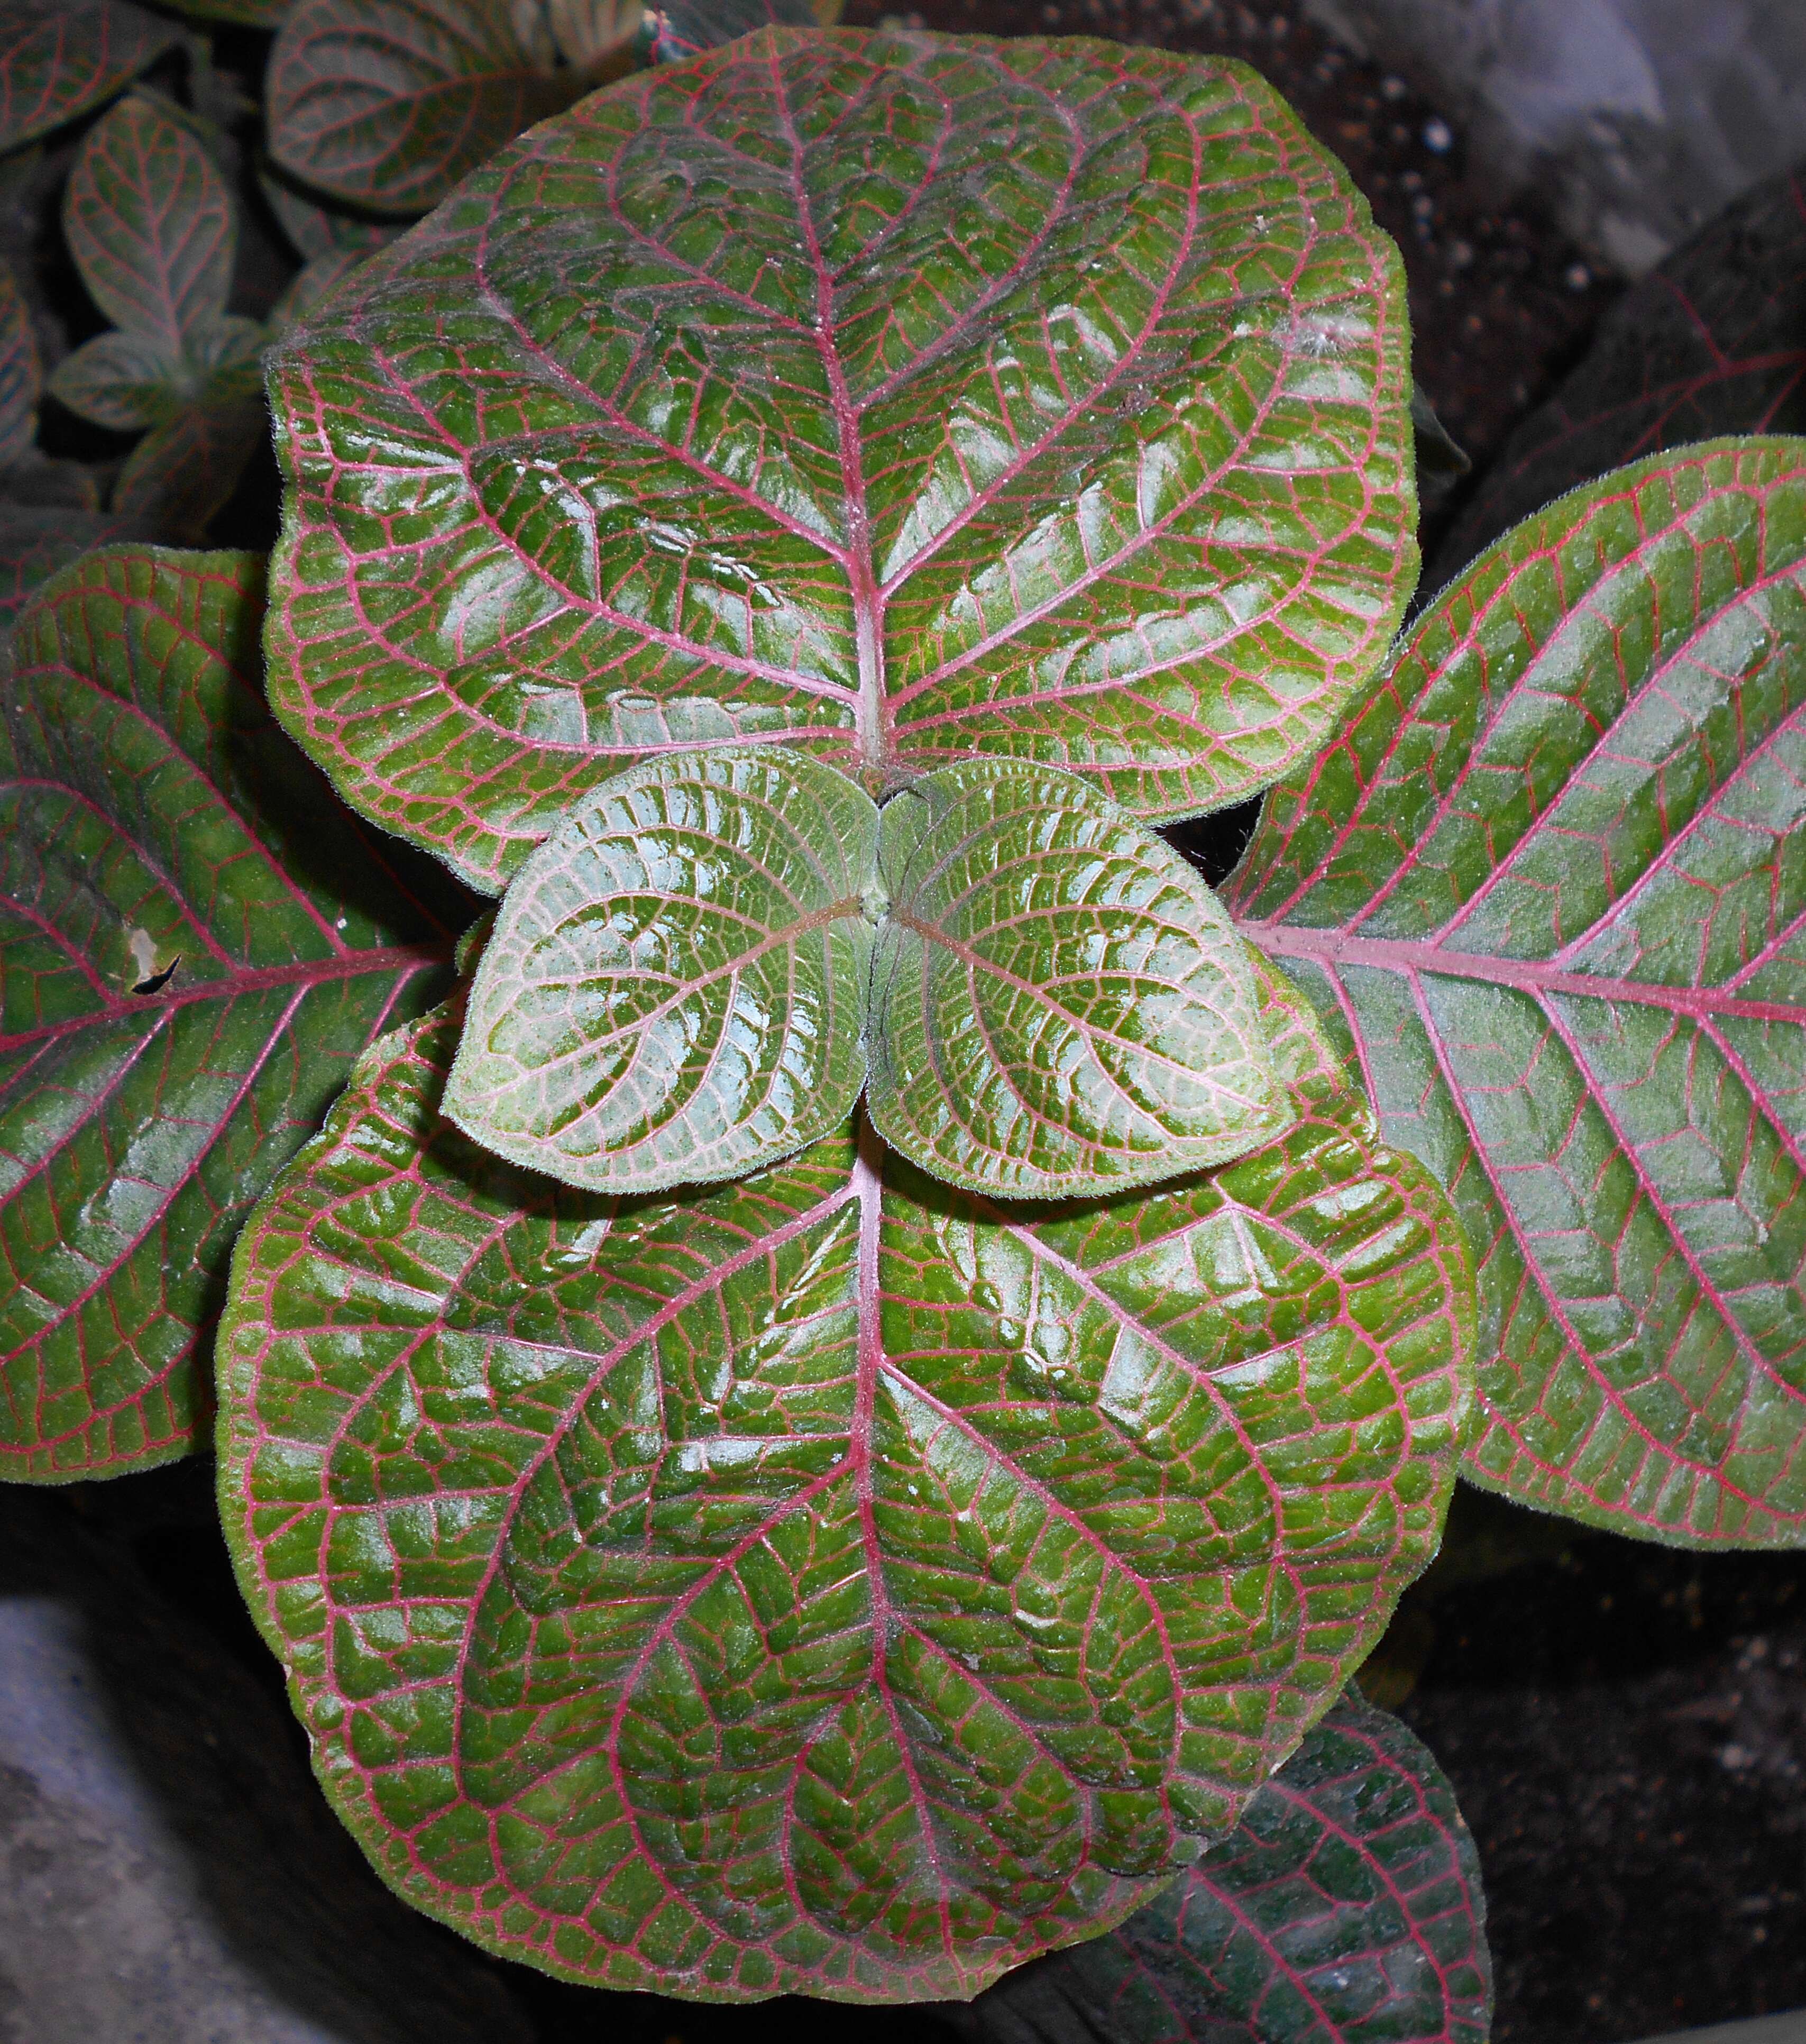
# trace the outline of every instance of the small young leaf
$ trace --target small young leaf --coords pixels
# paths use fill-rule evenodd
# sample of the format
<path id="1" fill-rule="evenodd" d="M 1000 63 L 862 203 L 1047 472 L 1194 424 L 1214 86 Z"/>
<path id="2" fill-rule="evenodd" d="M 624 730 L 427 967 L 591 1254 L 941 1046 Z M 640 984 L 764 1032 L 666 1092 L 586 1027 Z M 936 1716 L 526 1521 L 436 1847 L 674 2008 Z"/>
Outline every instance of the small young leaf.
<path id="1" fill-rule="evenodd" d="M 1174 816 L 1237 799 L 1310 757 L 1385 652 L 1415 567 L 1404 304 L 1396 255 L 1338 167 L 1254 73 L 1229 63 L 1092 43 L 780 29 L 622 80 L 503 151 L 434 217 L 378 256 L 282 350 L 272 390 L 288 491 L 270 683 L 280 715 L 356 807 L 493 889 L 586 789 L 648 755 L 765 740 L 903 775 L 988 752 L 1079 771 L 1141 816 Z"/>
<path id="2" fill-rule="evenodd" d="M 1478 1858 L 1449 1785 L 1426 1748 L 1395 1718 L 1346 1698 L 1308 1734 L 1298 1752 L 1250 1803 L 1236 1831 L 1113 1934 L 1049 1957 L 1009 1976 L 974 2004 L 968 2027 L 986 2044 L 1486 2044 L 1491 2021 L 1491 1973 Z"/>
<path id="3" fill-rule="evenodd" d="M 411 857 L 399 867 L 336 808 L 324 786 L 270 723 L 256 685 L 263 563 L 256 556 L 116 547 L 90 555 L 50 585 L 17 624 L 0 713 L 0 1473 L 15 1480 L 58 1482 L 161 1462 L 190 1451 L 209 1406 L 197 1359 L 219 1307 L 231 1244 L 252 1203 L 308 1135 L 370 1035 L 420 1009 L 451 955 L 450 932 L 465 919 L 444 879 Z"/>
<path id="4" fill-rule="evenodd" d="M 470 171 L 520 131 L 579 98 L 594 82 L 575 67 L 554 71 L 556 48 L 537 8 L 498 5 L 495 0 L 297 0 L 278 33 L 267 78 L 270 147 L 277 162 L 305 182 L 341 199 L 392 212 L 421 212 L 437 203 Z"/>
<path id="5" fill-rule="evenodd" d="M 499 1952 L 589 1983 L 738 2000 L 799 1989 L 854 2001 L 967 1995 L 1036 1951 L 1110 1926 L 1168 1880 L 1180 1835 L 1225 1828 L 1332 1698 L 1436 1544 L 1465 1415 L 1472 1293 L 1458 1227 L 1427 1173 L 1382 1144 L 1353 1092 L 1298 1097 L 1299 1120 L 1281 1139 L 1225 1170 L 1110 1204 L 1000 1208 L 918 1176 L 869 1134 L 844 1131 L 761 1174 L 668 1203 L 612 1202 L 512 1173 L 444 1122 L 437 1105 L 459 1019 L 453 1012 L 385 1040 L 241 1239 L 220 1344 L 222 1512 L 247 1600 L 290 1680 L 322 1781 L 376 1865 L 406 1899 Z"/>
<path id="6" fill-rule="evenodd" d="M 1269 1067 L 1247 951 L 1225 911 L 1179 855 L 1077 777 L 1014 761 L 980 761 L 938 770 L 894 797 L 883 812 L 881 871 L 887 903 L 872 967 L 868 1112 L 884 1139 L 917 1164 L 954 1184 L 1019 1197 L 1062 1197 L 1151 1181 L 1226 1162 L 1278 1132 L 1292 1112 Z"/>
<path id="7" fill-rule="evenodd" d="M 8 152 L 99 105 L 182 40 L 180 27 L 119 0 L 8 0 L 0 29 L 0 153 Z"/>
<path id="8" fill-rule="evenodd" d="M 25 457 L 33 444 L 36 424 L 36 406 L 42 386 L 40 359 L 28 308 L 10 266 L 0 262 L 0 472 L 10 468 Z"/>
<path id="9" fill-rule="evenodd" d="M 874 875 L 879 813 L 865 793 L 834 770 L 780 748 L 657 760 L 602 785 L 535 853 L 510 887 L 483 954 L 445 1105 L 449 1116 L 489 1151 L 574 1185 L 627 1193 L 732 1178 L 805 1147 L 846 1120 L 865 1077 L 861 1032 L 872 930 L 865 912 Z"/>
<path id="10" fill-rule="evenodd" d="M 71 179 L 64 208 L 66 234 L 86 286 L 117 329 L 90 340 L 56 367 L 51 391 L 80 415 L 113 429 L 151 428 L 128 459 L 113 494 L 114 509 L 142 518 L 163 534 L 197 535 L 231 493 L 264 430 L 259 357 L 267 336 L 256 323 L 225 313 L 237 232 L 231 192 L 190 123 L 142 92 L 124 99 L 89 135 Z"/>
<path id="11" fill-rule="evenodd" d="M 1679 1544 L 1795 1546 L 1806 1541 L 1806 440 L 1755 440 L 1685 449 L 1610 475 L 1517 528 L 1451 587 L 1414 630 L 1366 709 L 1310 771 L 1276 789 L 1229 893 L 1250 938 L 1284 962 L 1352 1047 L 1389 1136 L 1421 1156 L 1451 1191 L 1480 1261 L 1482 1404 L 1467 1470 L 1480 1483 L 1600 1527 Z"/>

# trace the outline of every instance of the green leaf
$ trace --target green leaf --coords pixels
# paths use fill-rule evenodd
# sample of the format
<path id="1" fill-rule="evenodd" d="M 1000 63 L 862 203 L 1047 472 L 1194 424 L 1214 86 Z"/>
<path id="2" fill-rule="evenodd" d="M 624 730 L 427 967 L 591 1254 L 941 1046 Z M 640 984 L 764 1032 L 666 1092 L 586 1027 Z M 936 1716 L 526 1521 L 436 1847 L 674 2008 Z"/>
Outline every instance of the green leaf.
<path id="1" fill-rule="evenodd" d="M 225 315 L 236 250 L 237 225 L 230 193 L 206 149 L 195 135 L 150 96 L 134 94 L 125 99 L 89 133 L 71 176 L 63 210 L 65 238 L 89 294 L 109 321 L 172 361 L 182 359 L 194 333 L 209 330 Z"/>
<path id="2" fill-rule="evenodd" d="M 1225 1162 L 1279 1130 L 1292 1112 L 1269 1070 L 1248 954 L 1226 914 L 1182 857 L 1077 777 L 1007 760 L 944 768 L 892 798 L 883 812 L 881 870 L 887 904 L 873 962 L 868 1109 L 877 1132 L 911 1160 L 953 1184 L 1019 1196 L 1060 1197 L 1151 1181 Z"/>
<path id="3" fill-rule="evenodd" d="M 1485 2044 L 1491 2024 L 1491 1973 L 1478 1858 L 1449 1785 L 1426 1748 L 1398 1720 L 1352 1699 L 1340 1702 L 1249 1805 L 1237 1831 L 1112 1934 L 1048 1958 L 1007 1977 L 975 2005 L 975 2031 L 986 2044 Z"/>
<path id="4" fill-rule="evenodd" d="M 603 785 L 538 850 L 509 889 L 479 965 L 445 1112 L 488 1150 L 574 1185 L 627 1193 L 735 1177 L 826 1135 L 850 1113 L 865 1075 L 861 1032 L 872 931 L 865 913 L 874 874 L 879 813 L 864 792 L 831 768 L 777 749 L 657 760 Z"/>
<path id="5" fill-rule="evenodd" d="M 295 190 L 274 167 L 264 164 L 258 171 L 258 186 L 290 243 L 305 262 L 339 251 L 367 252 L 392 240 L 405 229 L 400 223 L 373 221 L 323 206 L 313 198 Z"/>
<path id="6" fill-rule="evenodd" d="M 271 151 L 278 164 L 309 186 L 351 202 L 399 213 L 421 212 L 445 197 L 466 175 L 525 127 L 579 98 L 595 81 L 576 66 L 554 70 L 558 51 L 541 8 L 484 0 L 297 0 L 278 33 L 266 83 Z"/>
<path id="7" fill-rule="evenodd" d="M 40 360 L 29 310 L 10 267 L 0 262 L 0 471 L 10 467 L 25 456 L 35 440 L 37 401 L 43 386 Z"/>
<path id="8" fill-rule="evenodd" d="M 442 977 L 463 910 L 424 861 L 396 863 L 349 820 L 270 721 L 255 682 L 263 564 L 257 556 L 113 547 L 88 555 L 48 586 L 17 625 L 0 714 L 0 1472 L 15 1480 L 58 1481 L 141 1467 L 188 1453 L 209 1418 L 199 1357 L 220 1306 L 230 1247 L 252 1204 L 309 1133 L 370 1036 L 420 1009 Z"/>
<path id="9" fill-rule="evenodd" d="M 1472 1294 L 1459 1228 L 1427 1173 L 1380 1142 L 1359 1095 L 1322 1084 L 1305 1028 L 1278 1032 L 1313 1074 L 1284 1137 L 1223 1170 L 1109 1204 L 999 1207 L 920 1178 L 865 1132 L 842 1132 L 767 1173 L 671 1201 L 612 1202 L 518 1174 L 473 1147 L 438 1111 L 459 1018 L 449 1012 L 384 1042 L 241 1238 L 220 1347 L 222 1513 L 247 1600 L 279 1656 L 332 1801 L 398 1892 L 493 1950 L 581 1981 L 734 2000 L 798 1988 L 851 2001 L 968 1994 L 1033 1952 L 1109 1927 L 1167 1878 L 1187 1837 L 1225 1829 L 1326 1707 L 1435 1547 L 1466 1412 Z"/>
<path id="10" fill-rule="evenodd" d="M 1229 892 L 1250 938 L 1285 962 L 1352 1048 L 1388 1135 L 1421 1156 L 1451 1191 L 1480 1262 L 1482 1402 L 1467 1469 L 1480 1484 L 1610 1530 L 1688 1546 L 1799 1546 L 1806 1534 L 1806 441 L 1752 439 L 1678 451 L 1612 474 L 1516 528 L 1452 584 L 1416 628 L 1367 707 L 1313 769 L 1277 788 Z"/>
<path id="11" fill-rule="evenodd" d="M 284 344 L 271 386 L 289 487 L 270 649 L 278 713 L 355 806 L 493 890 L 585 790 L 641 758 L 681 748 L 780 742 L 892 781 L 982 753 L 1076 770 L 1145 819 L 1233 801 L 1311 758 L 1386 648 L 1415 569 L 1405 309 L 1397 256 L 1339 167 L 1254 73 L 1228 62 L 1100 44 L 783 29 L 620 81 L 506 149 Z"/>
<path id="12" fill-rule="evenodd" d="M 3 23 L 0 23 L 0 154 L 10 151 L 96 107 L 182 40 L 180 27 L 119 0 L 7 0 Z"/>
<path id="13" fill-rule="evenodd" d="M 65 233 L 86 287 L 117 328 L 90 340 L 60 363 L 51 378 L 51 392 L 81 416 L 115 430 L 152 429 L 128 458 L 114 494 L 114 509 L 144 518 L 165 534 L 197 535 L 228 498 L 265 430 L 259 359 L 266 336 L 257 323 L 226 313 L 238 229 L 233 202 L 224 180 L 192 127 L 147 94 L 124 99 L 89 134 L 71 175 L 64 206 Z"/>
<path id="14" fill-rule="evenodd" d="M 111 541 L 149 539 L 154 536 L 138 517 L 100 513 L 86 508 L 0 501 L 0 633 L 10 624 L 34 592 L 56 571 L 86 553 Z"/>

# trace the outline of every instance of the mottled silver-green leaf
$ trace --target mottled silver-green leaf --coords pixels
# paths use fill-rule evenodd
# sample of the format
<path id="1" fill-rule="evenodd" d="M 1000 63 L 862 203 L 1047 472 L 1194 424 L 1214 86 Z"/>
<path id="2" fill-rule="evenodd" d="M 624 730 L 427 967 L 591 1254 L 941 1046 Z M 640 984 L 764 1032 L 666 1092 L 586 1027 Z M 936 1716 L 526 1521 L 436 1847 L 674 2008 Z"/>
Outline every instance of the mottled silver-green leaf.
<path id="1" fill-rule="evenodd" d="M 845 1120 L 865 1075 L 861 1028 L 872 940 L 865 909 L 875 861 L 879 813 L 862 790 L 830 767 L 782 749 L 679 755 L 636 768 L 596 790 L 531 859 L 508 891 L 478 969 L 445 1110 L 467 1132 L 496 1153 L 578 1186 L 625 1193 L 734 1177 L 804 1147 Z"/>
<path id="2" fill-rule="evenodd" d="M 1225 912 L 1183 858 L 1101 793 L 1072 775 L 1014 761 L 976 761 L 936 771 L 892 800 L 884 811 L 880 859 L 886 907 L 873 963 L 869 1113 L 884 1139 L 921 1166 L 956 1184 L 1018 1196 L 1059 1197 L 1157 1179 L 1218 1164 L 1257 1146 L 1290 1118 L 1267 1061 L 1247 952 Z"/>

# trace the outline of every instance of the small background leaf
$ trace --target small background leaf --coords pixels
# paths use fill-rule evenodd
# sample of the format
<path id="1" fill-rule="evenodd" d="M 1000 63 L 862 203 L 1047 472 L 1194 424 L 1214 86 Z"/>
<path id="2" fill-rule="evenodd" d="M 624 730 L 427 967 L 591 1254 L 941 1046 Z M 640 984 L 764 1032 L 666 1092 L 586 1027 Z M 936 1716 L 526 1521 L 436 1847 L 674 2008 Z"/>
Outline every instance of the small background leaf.
<path id="1" fill-rule="evenodd" d="M 651 10 L 655 29 L 654 54 L 659 61 L 677 61 L 708 48 L 723 45 L 755 30 L 769 26 L 832 27 L 843 12 L 839 0 L 671 0 L 669 4 Z"/>
<path id="2" fill-rule="evenodd" d="M 130 514 L 106 513 L 85 508 L 0 502 L 0 631 L 11 623 L 36 590 L 60 568 L 107 542 L 153 539 L 157 534 L 144 521 Z"/>
<path id="3" fill-rule="evenodd" d="M 737 2000 L 797 1988 L 851 2001 L 966 1995 L 1032 1952 L 1114 1923 L 1168 1879 L 1175 1831 L 1226 1828 L 1332 1698 L 1436 1543 L 1466 1409 L 1471 1295 L 1459 1228 L 1427 1174 L 1382 1144 L 1358 1095 L 1300 1093 L 1300 1123 L 1249 1159 L 1127 1201 L 999 1208 L 919 1177 L 865 1135 L 839 1134 L 767 1173 L 674 1201 L 613 1203 L 515 1174 L 469 1144 L 437 1112 L 459 1018 L 450 1013 L 384 1043 L 243 1238 L 222 1344 L 222 1514 L 252 1611 L 287 1668 L 328 1792 L 379 1869 L 409 1900 L 493 1949 L 589 1982 Z"/>
<path id="4" fill-rule="evenodd" d="M 1014 1973 L 976 2002 L 961 2028 L 984 2044 L 1485 2044 L 1491 2023 L 1491 1973 L 1478 1858 L 1449 1785 L 1426 1748 L 1399 1721 L 1351 1697 L 1339 1703 L 1248 1807 L 1235 1832 L 1115 1932 Z"/>
<path id="5" fill-rule="evenodd" d="M 581 97 L 594 82 L 574 67 L 554 72 L 555 52 L 549 27 L 535 7 L 504 7 L 489 0 L 297 0 L 278 30 L 267 79 L 270 147 L 278 163 L 305 182 L 346 201 L 399 213 L 424 211 L 445 197 L 462 177 L 520 130 Z"/>
<path id="6" fill-rule="evenodd" d="M 677 755 L 604 783 L 539 850 L 508 890 L 478 970 L 445 1111 L 489 1151 L 574 1185 L 626 1193 L 732 1178 L 805 1147 L 846 1120 L 865 1078 L 862 1032 L 872 932 L 865 908 L 875 878 L 878 811 L 861 789 L 830 767 L 774 747 L 754 753 Z"/>
<path id="7" fill-rule="evenodd" d="M 888 901 L 872 962 L 868 1111 L 885 1140 L 937 1178 L 1014 1197 L 1064 1197 L 1175 1176 L 1240 1155 L 1283 1126 L 1291 1111 L 1270 1069 L 1244 947 L 1214 897 L 1178 854 L 1078 778 L 1015 762 L 991 761 L 941 770 L 893 797 L 883 812 L 882 871 Z"/>
<path id="8" fill-rule="evenodd" d="M 1367 706 L 1309 772 L 1275 789 L 1229 892 L 1250 938 L 1282 959 L 1350 1049 L 1389 1136 L 1418 1155 L 1451 1191 L 1480 1263 L 1482 1400 L 1467 1472 L 1525 1502 L 1618 1531 L 1691 1546 L 1796 1546 L 1806 1541 L 1806 441 L 1758 439 L 1682 450 L 1608 477 L 1517 528 L 1449 589 L 1413 632 Z"/>
<path id="9" fill-rule="evenodd" d="M 119 0 L 7 0 L 3 22 L 0 21 L 0 153 L 11 151 L 98 105 L 182 40 L 180 27 Z"/>
<path id="10" fill-rule="evenodd" d="M 45 1482 L 117 1473 L 187 1454 L 209 1414 L 198 1356 L 221 1301 L 227 1259 L 248 1208 L 312 1129 L 370 1035 L 417 1011 L 442 974 L 467 908 L 443 875 L 363 836 L 270 722 L 256 684 L 263 563 L 255 556 L 114 547 L 90 555 L 56 580 L 17 624 L 0 731 L 0 1243 L 6 1249 L 0 1292 L 0 1474 Z"/>

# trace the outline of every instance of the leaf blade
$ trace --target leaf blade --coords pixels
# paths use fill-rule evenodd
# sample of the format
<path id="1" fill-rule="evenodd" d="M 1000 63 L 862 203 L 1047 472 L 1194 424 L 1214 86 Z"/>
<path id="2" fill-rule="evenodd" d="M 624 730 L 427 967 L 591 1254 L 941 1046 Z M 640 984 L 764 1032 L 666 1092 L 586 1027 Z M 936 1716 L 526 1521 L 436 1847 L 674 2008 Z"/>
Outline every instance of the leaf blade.
<path id="1" fill-rule="evenodd" d="M 489 1946 L 575 1978 L 729 2000 L 793 1988 L 852 2001 L 969 1992 L 1015 1958 L 1119 1917 L 1160 1873 L 1173 1832 L 1225 1825 L 1325 1702 L 1434 1543 L 1463 1416 L 1469 1304 L 1447 1207 L 1410 1162 L 1372 1145 L 1364 1107 L 1348 1091 L 1314 1098 L 1302 1127 L 1252 1162 L 1120 1207 L 994 1209 L 926 1185 L 869 1141 L 839 1135 L 769 1173 L 668 1207 L 531 1189 L 446 1129 L 435 1104 L 457 1022 L 443 1016 L 374 1051 L 322 1137 L 262 1210 L 240 1249 L 222 1359 L 222 1511 L 253 1615 L 287 1664 L 341 1813 L 406 1898 Z M 441 1486 L 474 1505 L 476 1535 L 390 1586 L 437 1600 L 420 1651 L 383 1646 L 382 1589 L 359 1558 L 393 1553 L 405 1523 Z M 502 1823 L 494 1832 L 535 1926 L 489 1908 L 493 1875 L 454 1800 L 397 1858 L 448 1736 Z M 1235 1237 L 1271 1255 L 1265 1296 L 1171 1284 L 1176 1262 Z M 323 1281 L 359 1316 L 364 1366 L 324 1391 L 343 1359 L 315 1318 Z M 419 1676 L 429 1739 L 370 1744 L 386 1694 Z M 435 1409 L 434 1480 L 393 1429 L 405 1379 Z M 559 1846 L 618 1809 L 635 1828 L 581 1868 Z M 576 1685 L 543 1656 L 507 1673 L 530 1638 L 573 1642 Z M 458 1416 L 438 1393 L 447 1372 L 489 1389 Z M 1026 1283 L 1044 1299 L 1038 1323 L 1010 1316 Z M 723 1712 L 738 1730 L 730 1746 L 696 1731 Z M 770 1658 L 731 1616 L 756 1610 Z M 637 1413 L 649 1464 L 616 1429 Z M 1385 1210 L 1357 1220 L 1353 1186 Z M 1252 1681 L 1262 1704 L 1225 1708 Z"/>
<path id="2" fill-rule="evenodd" d="M 1161 1896 L 1106 1938 L 1045 1958 L 993 1988 L 974 2008 L 979 2036 L 1003 2044 L 1182 2044 L 1205 2034 L 1259 2044 L 1340 2044 L 1378 2034 L 1404 2044 L 1484 2044 L 1491 2023 L 1491 1973 L 1478 1858 L 1449 1785 L 1425 1747 L 1396 1718 L 1345 1696 L 1251 1804 L 1234 1835 L 1210 1849 Z"/>
<path id="3" fill-rule="evenodd" d="M 89 555 L 48 587 L 17 627 L 0 742 L 6 766 L 0 1013 L 0 1112 L 8 1161 L 0 1208 L 10 1274 L 0 1299 L 0 1467 L 14 1481 L 58 1482 L 151 1465 L 190 1452 L 210 1418 L 197 1353 L 213 1317 L 233 1236 L 255 1197 L 299 1144 L 370 1035 L 420 1005 L 451 943 L 432 910 L 322 806 L 317 780 L 273 732 L 254 687 L 261 564 L 255 557 L 115 547 Z"/>
<path id="4" fill-rule="evenodd" d="M 229 190 L 198 137 L 148 97 L 133 94 L 124 100 L 90 132 L 70 179 L 63 208 L 64 236 L 90 296 L 113 324 L 155 349 L 172 366 L 182 362 L 194 333 L 224 315 L 236 246 L 237 225 Z"/>
<path id="5" fill-rule="evenodd" d="M 868 1109 L 880 1135 L 915 1163 L 953 1184 L 1018 1197 L 1056 1197 L 1095 1193 L 1221 1164 L 1278 1132 L 1290 1113 L 1269 1069 L 1245 949 L 1214 897 L 1176 854 L 1077 778 L 1007 762 L 978 762 L 930 775 L 886 805 L 881 863 L 888 901 L 873 958 Z"/>
<path id="6" fill-rule="evenodd" d="M 573 1185 L 626 1193 L 738 1177 L 822 1138 L 849 1115 L 865 1076 L 861 1033 L 871 939 L 864 909 L 873 876 L 878 811 L 863 791 L 830 768 L 777 749 L 658 761 L 603 784 L 537 851 L 509 889 L 478 966 L 444 1111 L 485 1149 Z"/>
<path id="7" fill-rule="evenodd" d="M 1794 1060 L 1805 1019 L 1789 935 L 1796 917 L 1792 766 L 1802 725 L 1802 443 L 1727 442 L 1639 463 L 1520 526 L 1459 580 L 1417 629 L 1372 704 L 1315 771 L 1278 791 L 1230 889 L 1248 937 L 1282 958 L 1355 1048 L 1382 1120 L 1452 1189 L 1479 1256 L 1482 1306 L 1482 1420 L 1467 1466 L 1474 1481 L 1612 1530 L 1685 1545 L 1796 1546 L 1806 1531 L 1806 1386 L 1797 1344 L 1793 1190 L 1800 1171 Z"/>
<path id="8" fill-rule="evenodd" d="M 443 198 L 466 174 L 523 128 L 566 103 L 584 88 L 573 71 L 554 79 L 550 46 L 534 47 L 510 10 L 464 0 L 297 0 L 278 27 L 267 83 L 271 152 L 280 165 L 312 186 L 352 202 L 400 213 L 422 212 Z"/>
<path id="9" fill-rule="evenodd" d="M 770 741 L 898 774 L 989 751 L 1079 771 L 1145 816 L 1232 801 L 1303 755 L 1380 655 L 1415 563 L 1397 259 L 1343 179 L 1251 72 L 1146 52 L 783 29 L 618 83 L 499 156 L 455 203 L 373 264 L 277 361 L 272 388 L 289 486 L 272 678 L 284 718 L 354 804 L 479 877 L 504 878 L 574 793 L 654 748 Z M 726 240 L 711 226 L 716 181 L 746 178 L 737 140 L 755 113 L 765 153 Z M 481 759 L 485 797 L 473 814 L 430 763 L 451 742 Z M 1254 240 L 1239 267 L 1214 266 L 1195 237 L 1202 217 Z M 459 588 L 494 578 L 480 633 L 448 632 Z M 376 544 L 385 517 L 431 503 L 404 547 Z M 803 138 L 826 124 L 849 140 L 839 158 Z M 845 190 L 840 171 L 869 144 L 872 170 Z"/>
<path id="10" fill-rule="evenodd" d="M 0 48 L 0 152 L 8 152 L 84 113 L 109 96 L 180 41 L 180 28 L 119 0 L 11 0 L 4 44 Z"/>

